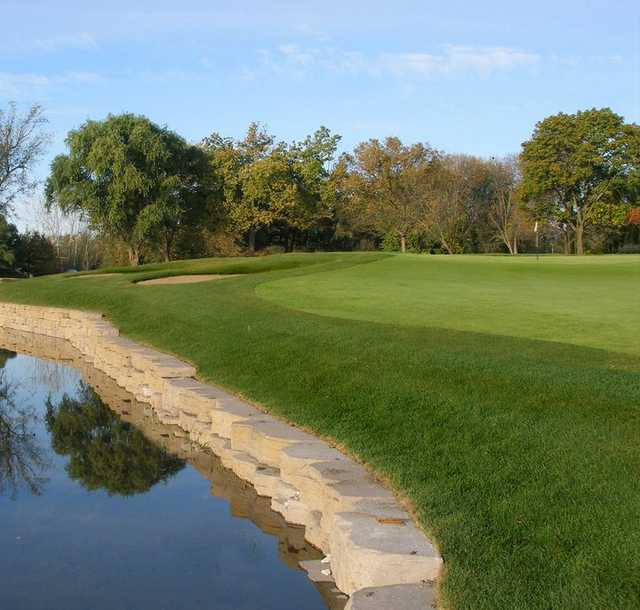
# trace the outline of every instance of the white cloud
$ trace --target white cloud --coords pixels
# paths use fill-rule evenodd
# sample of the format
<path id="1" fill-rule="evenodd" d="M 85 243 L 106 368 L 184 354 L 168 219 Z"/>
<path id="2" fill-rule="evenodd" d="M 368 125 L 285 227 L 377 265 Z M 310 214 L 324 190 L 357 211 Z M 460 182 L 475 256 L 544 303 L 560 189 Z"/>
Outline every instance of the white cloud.
<path id="1" fill-rule="evenodd" d="M 471 73 L 483 75 L 535 64 L 541 59 L 537 54 L 517 49 L 504 47 L 477 47 L 457 45 L 446 45 L 440 53 L 409 52 L 368 55 L 363 53 L 346 51 L 330 47 L 303 48 L 295 44 L 285 44 L 279 46 L 275 51 L 263 50 L 259 52 L 263 65 L 278 73 L 300 75 L 319 69 L 341 73 L 364 74 L 371 76 L 385 76 L 392 75 L 405 78 L 423 78 L 441 74 Z"/>
<path id="2" fill-rule="evenodd" d="M 50 53 L 66 49 L 81 50 L 92 50 L 98 48 L 98 43 L 94 34 L 87 32 L 78 32 L 78 33 L 56 36 L 50 36 L 25 40 L 16 43 L 14 49 L 25 51 L 34 51 L 42 53 Z"/>
<path id="3" fill-rule="evenodd" d="M 34 92 L 41 92 L 50 87 L 57 85 L 100 83 L 105 81 L 104 77 L 94 72 L 71 71 L 60 74 L 48 75 L 33 73 L 18 73 L 0 72 L 0 96 L 7 98 L 13 98 L 18 99 L 24 96 L 30 95 Z"/>

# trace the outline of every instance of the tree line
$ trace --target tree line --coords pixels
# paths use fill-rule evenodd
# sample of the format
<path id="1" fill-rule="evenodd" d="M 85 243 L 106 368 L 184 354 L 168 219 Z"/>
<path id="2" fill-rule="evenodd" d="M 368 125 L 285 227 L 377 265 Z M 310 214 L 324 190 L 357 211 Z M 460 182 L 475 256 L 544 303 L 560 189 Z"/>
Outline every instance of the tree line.
<path id="1" fill-rule="evenodd" d="M 439 253 L 498 252 L 511 253 L 550 251 L 582 253 L 640 250 L 640 128 L 606 108 L 551 116 L 538 123 L 518 154 L 498 159 L 445 153 L 426 143 L 407 144 L 395 137 L 363 141 L 352 152 L 337 154 L 341 137 L 323 126 L 301 141 L 280 142 L 261 124 L 251 123 L 242 139 L 233 139 L 215 132 L 195 144 L 142 116 L 130 114 L 112 115 L 101 121 L 89 120 L 66 137 L 67 152 L 54 158 L 45 187 L 46 209 L 81 219 L 85 233 L 84 249 L 86 264 L 126 263 L 260 252 L 373 249 Z M 0 166 L 0 211 L 5 218 L 13 200 L 33 187 L 27 172 L 45 145 L 41 110 L 37 107 L 18 117 L 14 108 L 0 117 Z M 79 244 L 68 235 L 58 235 L 52 245 L 59 251 Z"/>

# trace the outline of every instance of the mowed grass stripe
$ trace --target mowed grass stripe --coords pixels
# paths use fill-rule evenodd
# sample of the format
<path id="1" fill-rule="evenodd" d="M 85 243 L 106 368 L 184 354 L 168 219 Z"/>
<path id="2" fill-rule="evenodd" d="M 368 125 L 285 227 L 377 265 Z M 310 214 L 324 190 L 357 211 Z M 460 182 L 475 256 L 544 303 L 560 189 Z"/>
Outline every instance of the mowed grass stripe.
<path id="1" fill-rule="evenodd" d="M 389 300 L 391 311 L 381 321 L 376 309 L 367 315 L 376 321 L 349 318 L 343 311 L 350 306 L 360 313 L 381 297 L 367 294 L 366 285 L 379 290 L 379 273 L 400 275 L 397 282 L 415 286 L 415 264 L 431 265 L 441 259 L 385 257 L 376 254 L 276 256 L 252 261 L 181 262 L 169 266 L 170 273 L 230 272 L 233 265 L 259 266 L 262 273 L 203 284 L 137 287 L 130 283 L 149 274 L 145 271 L 99 279 L 44 278 L 0 286 L 0 299 L 103 310 L 127 334 L 195 362 L 202 376 L 240 392 L 294 421 L 334 438 L 377 469 L 414 502 L 421 525 L 437 540 L 448 567 L 442 586 L 443 605 L 453 608 L 637 608 L 640 600 L 640 482 L 640 356 L 621 352 L 618 346 L 575 346 L 558 326 L 553 341 L 411 323 L 396 311 L 398 291 Z M 472 259 L 466 265 L 446 259 L 456 284 L 480 292 L 500 259 Z M 316 308 L 326 314 L 329 308 L 342 316 L 315 315 L 295 309 L 299 284 L 332 286 L 339 301 Z M 548 281 L 551 295 L 563 281 L 563 267 L 571 277 L 581 264 L 558 265 L 547 279 L 534 264 L 506 261 L 526 283 Z M 281 304 L 262 298 L 264 291 L 295 286 Z M 584 282 L 608 282 L 608 274 L 599 267 L 592 273 L 577 271 Z M 431 267 L 425 272 L 446 287 L 446 275 Z M 638 320 L 631 315 L 625 323 L 629 333 L 638 333 Z M 619 301 L 637 298 L 620 283 Z M 597 341 L 605 343 L 612 332 L 605 323 Z M 520 309 L 510 305 L 500 315 L 518 317 Z M 612 261 L 611 276 L 623 274 Z M 411 313 L 410 300 L 405 299 L 405 312 Z M 566 280 L 580 287 L 579 277 Z M 497 295 L 497 302 L 505 302 L 508 295 Z"/>

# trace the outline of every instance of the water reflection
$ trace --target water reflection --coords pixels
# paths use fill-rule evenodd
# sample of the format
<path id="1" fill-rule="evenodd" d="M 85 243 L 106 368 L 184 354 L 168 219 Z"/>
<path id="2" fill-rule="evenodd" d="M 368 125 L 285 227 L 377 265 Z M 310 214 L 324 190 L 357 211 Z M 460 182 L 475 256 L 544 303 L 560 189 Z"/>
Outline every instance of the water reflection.
<path id="1" fill-rule="evenodd" d="M 45 473 L 49 463 L 33 429 L 39 418 L 34 409 L 18 405 L 15 400 L 15 391 L 11 383 L 6 379 L 4 370 L 0 370 L 0 496 L 8 495 L 14 500 L 20 488 L 25 488 L 35 495 L 40 495 L 46 480 Z M 6 350 L 0 350 L 0 369 L 3 369 L 9 359 L 15 357 L 17 353 Z"/>
<path id="2" fill-rule="evenodd" d="M 138 402 L 106 375 L 92 367 L 66 342 L 0 329 L 0 345 L 39 359 L 0 353 L 0 363 L 7 362 L 7 381 L 13 380 L 18 391 L 12 410 L 1 400 L 2 410 L 16 414 L 16 404 L 33 419 L 26 419 L 21 453 L 10 453 L 30 457 L 31 482 L 42 474 L 34 455 L 23 447 L 40 448 L 40 457 L 52 462 L 44 496 L 23 495 L 14 502 L 0 498 L 0 607 L 27 610 L 128 610 L 151 607 L 166 610 L 208 609 L 213 610 L 343 610 L 346 600 L 331 583 L 310 583 L 300 570 L 299 561 L 322 558 L 322 554 L 305 540 L 303 527 L 290 525 L 270 508 L 270 499 L 258 496 L 253 487 L 224 467 L 216 456 L 191 442 L 180 428 L 160 423 L 149 407 Z M 2 478 L 7 479 L 3 453 Z"/>
<path id="3" fill-rule="evenodd" d="M 105 406 L 92 389 L 85 382 L 80 382 L 76 399 L 65 394 L 56 405 L 49 397 L 46 407 L 46 425 L 51 437 L 52 447 L 57 454 L 70 457 L 66 469 L 71 479 L 78 481 L 88 490 L 105 489 L 110 495 L 115 494 L 126 496 L 147 492 L 152 486 L 173 476 L 185 466 L 184 461 L 173 456 L 147 440 L 141 432 L 128 423 L 121 420 Z"/>

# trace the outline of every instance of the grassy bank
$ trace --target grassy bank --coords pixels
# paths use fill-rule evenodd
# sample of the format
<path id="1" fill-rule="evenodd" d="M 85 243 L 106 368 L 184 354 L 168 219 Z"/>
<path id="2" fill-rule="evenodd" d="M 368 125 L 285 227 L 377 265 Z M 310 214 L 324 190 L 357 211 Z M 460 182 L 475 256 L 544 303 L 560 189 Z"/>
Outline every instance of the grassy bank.
<path id="1" fill-rule="evenodd" d="M 640 257 L 542 258 L 385 256 L 380 254 L 325 254 L 173 263 L 102 277 L 59 276 L 0 285 L 0 299 L 102 310 L 128 335 L 194 361 L 202 377 L 232 388 L 297 422 L 338 440 L 389 478 L 414 503 L 422 525 L 437 542 L 448 566 L 441 593 L 446 606 L 459 609 L 574 608 L 637 608 L 640 604 L 640 347 Z M 186 285 L 136 286 L 136 281 L 173 273 L 248 273 L 220 281 Z"/>

